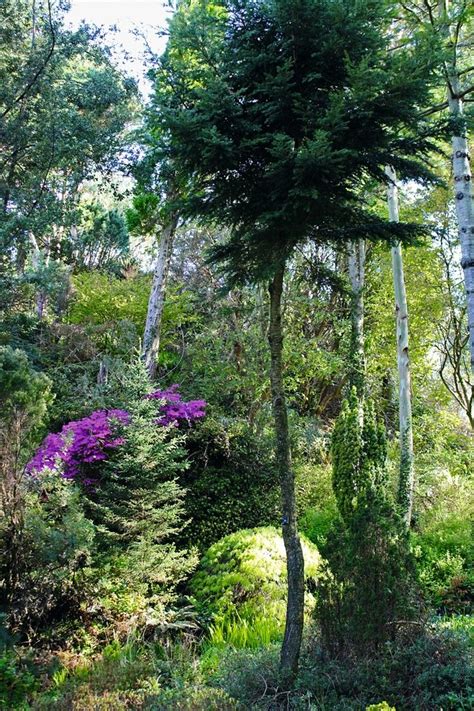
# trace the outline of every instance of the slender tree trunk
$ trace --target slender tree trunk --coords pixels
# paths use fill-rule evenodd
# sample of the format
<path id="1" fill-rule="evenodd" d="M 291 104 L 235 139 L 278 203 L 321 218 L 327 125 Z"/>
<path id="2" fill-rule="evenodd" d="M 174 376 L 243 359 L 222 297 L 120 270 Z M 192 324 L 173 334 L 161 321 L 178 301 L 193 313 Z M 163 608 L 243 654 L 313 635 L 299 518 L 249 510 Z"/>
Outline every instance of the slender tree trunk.
<path id="1" fill-rule="evenodd" d="M 352 290 L 352 299 L 351 318 L 352 322 L 351 341 L 351 362 L 350 385 L 355 387 L 359 398 L 363 399 L 365 387 L 365 363 L 364 340 L 364 294 L 366 245 L 363 239 L 350 243 L 348 260 L 349 274 Z"/>
<path id="2" fill-rule="evenodd" d="M 283 384 L 282 357 L 283 337 L 281 320 L 281 302 L 283 289 L 284 265 L 277 272 L 270 285 L 270 309 L 269 340 L 271 356 L 270 374 L 277 458 L 280 477 L 282 506 L 282 530 L 287 559 L 287 567 L 288 593 L 285 630 L 280 659 L 281 684 L 287 689 L 292 685 L 297 673 L 304 621 L 304 562 L 302 549 L 297 529 L 294 478 L 291 463 L 287 409 Z"/>
<path id="3" fill-rule="evenodd" d="M 462 259 L 461 264 L 464 275 L 467 303 L 467 309 L 471 368 L 474 374 L 474 197 L 466 121 L 464 113 L 463 99 L 460 95 L 460 84 L 456 65 L 457 44 L 453 44 L 453 59 L 451 65 L 446 68 L 447 97 L 450 112 L 456 119 L 457 130 L 452 139 L 453 159 L 452 157 L 455 202 Z M 438 0 L 438 11 L 442 30 L 449 40 L 449 0 Z"/>
<path id="4" fill-rule="evenodd" d="M 151 378 L 155 377 L 157 366 L 157 359 L 159 352 L 161 331 L 161 327 L 167 280 L 171 258 L 173 242 L 178 220 L 177 215 L 172 215 L 170 220 L 163 230 L 160 238 L 158 255 L 154 271 L 151 291 L 148 304 L 148 308 L 142 348 L 142 359 Z"/>
<path id="5" fill-rule="evenodd" d="M 472 175 L 469 158 L 469 148 L 465 128 L 461 135 L 454 136 L 452 140 L 453 156 L 453 172 L 456 210 L 462 259 L 461 264 L 463 269 L 466 291 L 471 369 L 474 373 L 474 210 L 473 206 L 474 198 L 472 184 Z M 450 94 L 449 101 L 450 111 L 457 117 L 463 117 L 463 103 L 461 99 L 454 98 L 448 88 Z M 456 91 L 456 83 L 452 88 Z"/>
<path id="6" fill-rule="evenodd" d="M 412 513 L 414 485 L 414 460 L 411 397 L 411 383 L 409 353 L 409 340 L 408 313 L 401 246 L 398 242 L 391 250 L 396 312 L 397 356 L 399 383 L 399 421 L 400 443 L 400 463 L 398 497 L 399 506 L 408 527 L 410 526 Z M 399 222 L 398 192 L 395 171 L 390 167 L 386 167 L 386 173 L 389 180 L 387 191 L 389 218 L 391 222 Z"/>
<path id="7" fill-rule="evenodd" d="M 47 301 L 47 294 L 44 288 L 39 288 L 36 298 L 36 313 L 39 320 L 42 320 L 44 315 L 44 311 Z M 35 270 L 40 271 L 42 264 L 42 255 L 36 239 L 32 233 L 30 237 L 33 247 L 32 265 Z M 44 262 L 46 267 L 49 263 L 49 248 L 46 251 L 46 256 Z"/>

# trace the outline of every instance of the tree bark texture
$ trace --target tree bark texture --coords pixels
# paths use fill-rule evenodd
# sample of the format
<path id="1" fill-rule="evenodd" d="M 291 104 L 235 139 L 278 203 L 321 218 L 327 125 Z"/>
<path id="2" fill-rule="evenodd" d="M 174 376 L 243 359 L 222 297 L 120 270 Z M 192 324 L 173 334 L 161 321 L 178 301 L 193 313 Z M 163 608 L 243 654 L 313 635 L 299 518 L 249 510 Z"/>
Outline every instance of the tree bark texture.
<path id="1" fill-rule="evenodd" d="M 297 529 L 294 478 L 291 463 L 287 409 L 283 383 L 282 358 L 283 336 L 282 330 L 281 305 L 284 275 L 284 266 L 281 266 L 270 284 L 270 309 L 269 340 L 271 356 L 270 374 L 277 460 L 280 478 L 282 506 L 282 530 L 287 559 L 287 578 L 288 592 L 285 630 L 280 659 L 281 684 L 286 688 L 290 688 L 296 676 L 302 639 L 304 618 L 304 562 L 302 548 Z"/>
<path id="2" fill-rule="evenodd" d="M 462 259 L 461 264 L 463 270 L 466 292 L 471 369 L 474 373 L 474 213 L 473 204 L 474 198 L 472 186 L 472 176 L 467 135 L 453 136 L 452 142 L 453 156 L 453 172 L 456 210 Z M 449 101 L 450 110 L 456 116 L 461 116 L 463 112 L 462 100 L 453 98 L 451 94 Z"/>
<path id="3" fill-rule="evenodd" d="M 351 386 L 355 387 L 359 398 L 363 399 L 365 387 L 365 363 L 364 340 L 364 294 L 365 272 L 366 244 L 362 239 L 351 243 L 349 247 L 348 264 L 352 293 L 351 318 L 352 322 L 351 339 L 351 371 L 350 378 Z"/>
<path id="4" fill-rule="evenodd" d="M 410 526 L 412 514 L 414 485 L 414 459 L 411 396 L 411 381 L 409 351 L 409 335 L 408 312 L 401 245 L 397 243 L 391 250 L 393 278 L 395 298 L 397 352 L 397 358 L 399 382 L 399 421 L 400 443 L 400 463 L 398 497 L 399 506 L 408 528 Z M 387 195 L 390 222 L 399 222 L 399 211 L 398 194 L 395 171 L 390 167 L 386 167 L 386 174 L 389 179 Z"/>
<path id="5" fill-rule="evenodd" d="M 159 353 L 162 320 L 165 298 L 167 281 L 172 251 L 173 242 L 178 220 L 177 215 L 172 215 L 168 223 L 163 230 L 159 242 L 159 247 L 148 305 L 147 315 L 143 340 L 142 357 L 150 378 L 154 378 L 157 367 L 157 360 Z"/>
<path id="6" fill-rule="evenodd" d="M 459 78 L 456 65 L 457 46 L 453 43 L 454 47 L 452 51 L 453 61 L 446 68 L 447 99 L 450 112 L 457 120 L 458 129 L 452 139 L 452 146 L 453 154 L 452 159 L 455 203 L 458 226 L 459 239 L 461 247 L 461 265 L 463 269 L 466 293 L 471 370 L 474 374 L 474 199 L 467 129 L 464 113 L 464 103 L 461 94 Z M 438 11 L 442 29 L 449 40 L 449 0 L 438 0 Z"/>

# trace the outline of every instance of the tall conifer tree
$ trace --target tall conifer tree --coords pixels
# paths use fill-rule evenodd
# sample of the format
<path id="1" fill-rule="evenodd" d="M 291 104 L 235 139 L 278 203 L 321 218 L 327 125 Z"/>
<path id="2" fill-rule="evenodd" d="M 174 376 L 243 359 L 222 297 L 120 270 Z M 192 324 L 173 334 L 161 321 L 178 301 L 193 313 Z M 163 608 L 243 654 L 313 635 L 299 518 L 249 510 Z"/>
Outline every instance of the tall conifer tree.
<path id="1" fill-rule="evenodd" d="M 221 2 L 182 2 L 171 22 L 169 43 L 155 78 L 161 87 L 162 101 L 157 119 L 168 137 L 169 155 L 193 187 L 192 196 L 182 207 L 185 212 L 231 227 L 230 239 L 212 254 L 231 282 L 265 280 L 270 281 L 271 310 L 270 318 L 271 376 L 276 437 L 282 489 L 283 527 L 288 566 L 288 597 L 287 620 L 281 658 L 282 684 L 290 685 L 296 673 L 303 626 L 302 564 L 294 511 L 295 505 L 283 379 L 281 314 L 280 309 L 285 265 L 296 245 L 307 240 L 347 243 L 360 239 L 408 240 L 421 232 L 418 226 L 384 221 L 366 209 L 359 196 L 358 182 L 367 176 L 386 182 L 384 167 L 389 162 L 402 178 L 428 180 L 432 177 L 423 160 L 433 149 L 433 128 L 420 115 L 430 96 L 433 57 L 418 40 L 392 51 L 393 6 L 379 0 L 256 0 L 225 0 Z"/>

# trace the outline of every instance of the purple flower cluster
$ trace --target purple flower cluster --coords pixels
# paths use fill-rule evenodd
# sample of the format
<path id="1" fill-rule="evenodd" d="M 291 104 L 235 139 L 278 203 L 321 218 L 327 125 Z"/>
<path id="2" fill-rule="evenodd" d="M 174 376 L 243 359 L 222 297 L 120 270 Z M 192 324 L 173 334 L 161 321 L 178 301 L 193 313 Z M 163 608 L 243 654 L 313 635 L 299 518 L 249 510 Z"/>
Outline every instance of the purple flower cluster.
<path id="1" fill-rule="evenodd" d="M 70 422 L 64 426 L 58 434 L 49 433 L 27 466 L 27 472 L 32 473 L 38 473 L 46 468 L 55 469 L 60 468 L 63 478 L 70 479 L 79 475 L 81 464 L 90 464 L 108 459 L 108 452 L 124 443 L 123 437 L 117 436 L 117 424 L 129 424 L 130 416 L 128 412 L 118 409 L 96 411 L 87 417 Z"/>
<path id="2" fill-rule="evenodd" d="M 176 426 L 182 422 L 190 423 L 195 420 L 205 416 L 206 401 L 202 400 L 192 400 L 187 402 L 183 401 L 178 390 L 179 385 L 175 384 L 165 390 L 158 390 L 148 395 L 148 399 L 158 399 L 164 401 L 160 408 L 160 416 L 157 420 L 157 424 L 163 426 L 172 425 Z"/>
<path id="3" fill-rule="evenodd" d="M 117 436 L 117 424 L 128 425 L 131 419 L 130 413 L 123 409 L 97 410 L 87 417 L 67 423 L 58 434 L 49 433 L 26 467 L 29 474 L 37 474 L 47 468 L 60 471 L 63 478 L 70 479 L 77 477 L 81 470 L 81 465 L 94 463 L 107 460 L 110 450 L 117 448 L 125 441 L 123 437 Z M 189 423 L 204 416 L 206 404 L 205 400 L 183 401 L 178 391 L 178 385 L 174 385 L 166 390 L 157 390 L 146 397 L 163 401 L 159 406 L 159 417 L 155 422 L 162 426 L 172 425 L 176 426 L 182 422 Z M 83 479 L 84 483 L 93 483 L 91 479 Z"/>

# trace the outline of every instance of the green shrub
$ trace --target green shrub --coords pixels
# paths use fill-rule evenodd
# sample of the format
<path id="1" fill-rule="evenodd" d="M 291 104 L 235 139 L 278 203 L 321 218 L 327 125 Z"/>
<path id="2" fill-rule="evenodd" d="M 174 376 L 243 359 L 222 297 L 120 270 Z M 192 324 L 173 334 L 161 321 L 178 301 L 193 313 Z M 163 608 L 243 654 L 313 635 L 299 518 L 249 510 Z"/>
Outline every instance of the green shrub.
<path id="1" fill-rule="evenodd" d="M 48 689 L 34 698 L 33 709 L 56 709 L 66 711 L 73 708 L 82 711 L 93 709 L 100 711 L 108 711 L 125 708 L 141 709 L 148 694 L 155 692 L 160 685 L 155 683 L 158 673 L 157 660 L 154 655 L 152 646 L 140 644 L 135 641 L 122 644 L 114 642 L 104 648 L 100 656 L 92 660 L 85 660 L 71 668 L 59 667 L 51 676 Z"/>
<path id="2" fill-rule="evenodd" d="M 320 510 L 307 509 L 299 521 L 299 528 L 308 538 L 313 543 L 319 548 L 323 548 L 327 543 L 329 535 L 337 519 L 337 511 L 333 507 Z"/>
<path id="3" fill-rule="evenodd" d="M 118 325 L 122 330 L 126 323 L 132 325 L 136 346 L 143 332 L 147 311 L 151 279 L 150 275 L 140 275 L 129 278 L 120 278 L 98 271 L 78 273 L 73 279 L 73 296 L 68 319 L 70 324 L 89 328 L 89 334 L 103 352 L 110 353 L 117 353 L 115 334 Z M 175 330 L 179 327 L 194 320 L 189 293 L 184 291 L 168 290 L 163 316 L 162 333 L 162 345 L 163 349 L 173 339 Z"/>
<path id="4" fill-rule="evenodd" d="M 198 545 L 203 550 L 226 535 L 242 529 L 265 525 L 274 524 L 278 521 L 279 501 L 279 480 L 273 461 L 271 446 L 253 433 L 244 421 L 228 421 L 224 423 L 207 416 L 204 421 L 195 426 L 188 434 L 186 444 L 189 454 L 189 468 L 179 477 L 187 492 L 185 503 L 187 513 L 191 520 L 185 532 L 186 540 Z"/>
<path id="5" fill-rule="evenodd" d="M 74 483 L 46 473 L 39 482 L 35 482 L 35 488 L 25 492 L 25 503 L 22 528 L 19 533 L 19 550 L 16 558 L 18 581 L 8 600 L 7 608 L 9 628 L 24 632 L 42 629 L 46 625 L 77 612 L 85 594 L 85 584 L 84 571 L 90 563 L 95 531 L 92 523 L 85 517 L 79 490 Z"/>
<path id="6" fill-rule="evenodd" d="M 464 517 L 453 513 L 442 518 L 432 519 L 422 531 L 412 536 L 412 545 L 417 564 L 420 585 L 429 603 L 437 610 L 458 613 L 470 613 L 474 600 L 474 569 L 472 565 L 474 558 L 474 541 L 472 523 L 466 511 Z"/>
<path id="7" fill-rule="evenodd" d="M 371 403 L 360 403 L 354 391 L 344 404 L 333 433 L 333 485 L 340 516 L 322 550 L 329 563 L 321 580 L 317 617 L 327 651 L 338 654 L 343 651 L 366 653 L 395 638 L 402 627 L 406 630 L 415 630 L 420 614 L 420 604 L 414 579 L 414 564 L 408 547 L 408 534 L 391 498 L 386 468 L 385 433 L 377 421 Z"/>
<path id="8" fill-rule="evenodd" d="M 288 700 L 288 696 L 283 695 L 278 698 L 279 659 L 280 649 L 280 644 L 273 644 L 269 646 L 254 650 L 243 649 L 233 650 L 229 648 L 221 656 L 217 670 L 210 676 L 209 683 L 223 690 L 239 703 L 241 709 L 264 708 L 278 709 L 279 705 L 273 702 L 279 701 L 283 703 Z"/>
<path id="9" fill-rule="evenodd" d="M 0 654 L 0 708 L 5 709 L 28 709 L 27 698 L 38 687 L 38 681 L 34 674 L 24 665 L 20 662 L 14 651 L 10 649 L 4 649 Z"/>
<path id="10" fill-rule="evenodd" d="M 357 710 L 378 702 L 382 699 L 399 711 L 431 711 L 435 709 L 454 711 L 471 708 L 474 698 L 474 675 L 469 652 L 464 641 L 450 634 L 422 633 L 412 641 L 406 639 L 387 644 L 371 657 L 329 659 L 317 649 L 310 649 L 305 653 L 297 685 L 302 698 L 310 698 L 316 707 L 324 700 L 322 708 L 342 710 L 349 709 Z"/>
<path id="11" fill-rule="evenodd" d="M 236 701 L 230 697 L 227 693 L 220 689 L 201 687 L 186 687 L 183 689 L 173 689 L 164 691 L 160 696 L 148 699 L 145 708 L 155 711 L 168 711 L 172 709 L 175 711 L 236 711 L 239 707 Z"/>
<path id="12" fill-rule="evenodd" d="M 191 580 L 190 587 L 203 614 L 211 617 L 210 636 L 214 643 L 230 643 L 236 646 L 257 646 L 280 638 L 283 629 L 286 609 L 286 558 L 283 539 L 276 529 L 268 527 L 240 531 L 229 535 L 210 547 L 201 561 L 198 570 Z M 314 590 L 321 560 L 316 547 L 302 536 L 303 551 L 305 558 L 305 574 L 308 586 Z M 307 596 L 308 609 L 314 605 L 314 595 L 308 591 Z"/>
<path id="13" fill-rule="evenodd" d="M 223 689 L 245 709 L 289 709 L 295 711 L 314 709 L 321 711 L 358 711 L 369 708 L 387 711 L 394 708 L 398 711 L 431 711 L 438 709 L 445 711 L 469 711 L 474 701 L 474 673 L 471 656 L 463 641 L 450 634 L 441 635 L 430 632 L 411 642 L 389 643 L 373 656 L 356 658 L 349 656 L 331 658 L 320 648 L 318 640 L 308 640 L 303 651 L 295 687 L 289 696 L 278 689 L 279 644 L 256 650 L 228 650 L 221 655 L 217 669 L 210 676 L 209 683 Z"/>
<path id="14" fill-rule="evenodd" d="M 447 615 L 435 619 L 435 628 L 442 630 L 449 630 L 454 633 L 457 638 L 466 640 L 466 644 L 474 648 L 474 616 L 470 615 Z"/>

